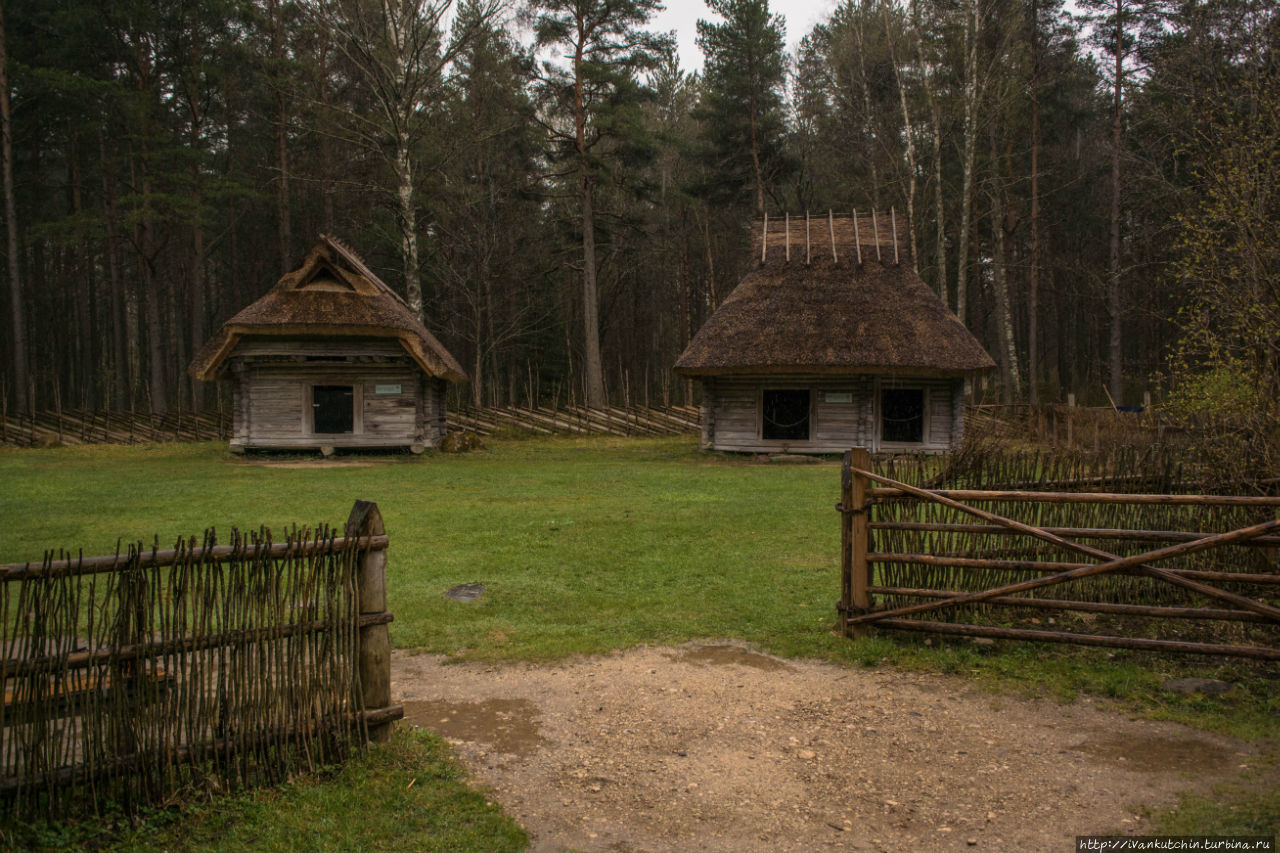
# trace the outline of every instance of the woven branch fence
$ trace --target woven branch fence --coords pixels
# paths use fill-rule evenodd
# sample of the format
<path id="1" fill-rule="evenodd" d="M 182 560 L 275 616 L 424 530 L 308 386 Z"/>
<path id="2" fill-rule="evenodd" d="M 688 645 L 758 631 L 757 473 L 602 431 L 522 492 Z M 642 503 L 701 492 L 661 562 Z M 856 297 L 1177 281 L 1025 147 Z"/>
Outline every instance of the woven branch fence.
<path id="1" fill-rule="evenodd" d="M 136 543 L 106 558 L 48 552 L 41 563 L 0 566 L 0 661 L 5 698 L 0 710 L 0 801 L 13 815 L 32 816 L 98 811 L 110 803 L 130 813 L 186 790 L 218 790 L 280 782 L 301 771 L 339 762 L 369 739 L 382 739 L 402 709 L 390 706 L 388 622 L 384 582 L 387 541 L 376 505 L 358 501 L 345 530 L 292 528 L 279 543 L 266 528 L 245 535 L 233 530 L 229 544 L 219 545 L 212 529 L 165 550 Z"/>
<path id="2" fill-rule="evenodd" d="M 1128 449 L 1110 456 L 990 453 L 954 460 L 940 472 L 935 461 L 897 459 L 873 464 L 864 450 L 847 453 L 843 473 L 842 624 L 851 636 L 869 627 L 1280 660 L 1280 497 L 1261 495 L 1200 495 L 1182 477 L 1176 458 L 1157 450 Z"/>

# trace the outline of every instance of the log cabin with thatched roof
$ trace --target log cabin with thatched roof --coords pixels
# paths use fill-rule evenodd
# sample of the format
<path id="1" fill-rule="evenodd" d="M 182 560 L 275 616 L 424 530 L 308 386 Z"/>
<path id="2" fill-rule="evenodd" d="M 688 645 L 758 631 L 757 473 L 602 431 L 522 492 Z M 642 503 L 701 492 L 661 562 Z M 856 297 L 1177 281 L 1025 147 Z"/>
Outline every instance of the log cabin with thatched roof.
<path id="1" fill-rule="evenodd" d="M 205 381 L 222 380 L 232 382 L 234 411 L 231 449 L 318 449 L 327 455 L 338 448 L 407 448 L 416 453 L 436 445 L 445 435 L 445 393 L 448 383 L 466 382 L 464 371 L 402 299 L 341 242 L 323 235 L 306 254 L 300 267 L 282 277 L 268 293 L 232 317 L 200 350 L 189 373 Z"/>
<path id="2" fill-rule="evenodd" d="M 756 223 L 752 268 L 696 334 L 675 365 L 676 372 L 702 381 L 702 443 L 706 449 L 748 452 L 836 453 L 858 445 L 876 452 L 943 452 L 959 441 L 963 430 L 965 379 L 993 368 L 995 364 L 972 334 L 919 277 L 910 258 L 902 221 L 891 211 L 848 216 L 788 217 Z"/>

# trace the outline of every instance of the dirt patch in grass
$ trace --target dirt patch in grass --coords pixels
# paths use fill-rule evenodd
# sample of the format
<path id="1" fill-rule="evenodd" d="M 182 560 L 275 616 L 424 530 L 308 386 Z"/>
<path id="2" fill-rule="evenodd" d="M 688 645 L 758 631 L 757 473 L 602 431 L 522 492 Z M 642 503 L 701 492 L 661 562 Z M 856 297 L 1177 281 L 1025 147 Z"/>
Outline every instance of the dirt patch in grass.
<path id="1" fill-rule="evenodd" d="M 394 654 L 393 691 L 418 723 L 454 742 L 458 756 L 532 838 L 533 851 L 658 851 L 961 850 L 1058 851 L 1072 849 L 1075 834 L 1151 831 L 1139 815 L 1142 808 L 1172 803 L 1180 791 L 1202 791 L 1237 774 L 1254 759 L 1251 745 L 1172 724 L 1131 719 L 1083 700 L 1070 706 L 992 695 L 961 679 L 774 659 L 731 642 L 645 648 L 551 665 L 446 664 L 441 657 Z"/>

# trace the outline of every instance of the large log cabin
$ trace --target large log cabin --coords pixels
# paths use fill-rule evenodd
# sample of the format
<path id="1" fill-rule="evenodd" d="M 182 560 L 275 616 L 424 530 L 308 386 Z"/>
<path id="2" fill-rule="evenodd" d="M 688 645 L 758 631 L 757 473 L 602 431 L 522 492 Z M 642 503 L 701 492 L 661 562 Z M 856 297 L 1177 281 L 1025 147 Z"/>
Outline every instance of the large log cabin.
<path id="1" fill-rule="evenodd" d="M 328 455 L 336 449 L 405 448 L 417 453 L 436 445 L 445 435 L 445 393 L 448 383 L 466 382 L 464 371 L 401 298 L 367 268 L 354 252 L 333 238 L 322 236 L 306 255 L 300 267 L 282 277 L 268 293 L 232 317 L 202 348 L 190 368 L 191 375 L 206 381 L 219 380 L 231 382 L 234 411 L 231 449 L 316 449 Z"/>
<path id="2" fill-rule="evenodd" d="M 994 368 L 994 363 L 974 336 L 917 275 L 901 232 L 905 226 L 892 211 L 849 216 L 789 217 L 756 223 L 752 267 L 724 302 L 710 316 L 675 364 L 676 372 L 702 382 L 702 444 L 705 449 L 761 453 L 837 453 L 858 445 L 874 452 L 943 452 L 959 441 L 963 431 L 965 379 Z"/>

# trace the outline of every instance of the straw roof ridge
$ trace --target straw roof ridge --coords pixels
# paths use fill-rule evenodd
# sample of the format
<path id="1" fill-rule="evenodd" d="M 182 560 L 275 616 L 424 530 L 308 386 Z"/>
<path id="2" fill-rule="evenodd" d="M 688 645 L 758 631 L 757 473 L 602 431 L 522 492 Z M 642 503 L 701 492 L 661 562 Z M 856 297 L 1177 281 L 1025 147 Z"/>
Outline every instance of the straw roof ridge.
<path id="1" fill-rule="evenodd" d="M 752 264 L 773 263 L 806 264 L 816 262 L 852 264 L 869 262 L 912 264 L 907 221 L 891 207 L 888 211 L 868 210 L 852 210 L 846 214 L 831 211 L 766 216 L 752 224 Z"/>
<path id="2" fill-rule="evenodd" d="M 197 378 L 211 381 L 241 339 L 247 336 L 371 337 L 396 339 L 429 376 L 465 383 L 467 377 L 460 365 L 419 320 L 403 299 L 369 269 L 354 251 L 331 236 L 322 234 L 304 257 L 299 267 L 281 277 L 269 292 L 234 315 L 198 352 L 188 371 Z"/>
<path id="3" fill-rule="evenodd" d="M 769 218 L 767 235 L 758 221 L 751 269 L 696 334 L 674 367 L 686 376 L 733 373 L 912 373 L 924 375 L 966 375 L 987 371 L 996 365 L 978 341 L 917 274 L 903 245 L 903 222 L 899 221 L 898 263 L 893 260 L 892 220 L 887 247 L 879 214 L 873 227 L 870 215 L 859 212 L 856 227 L 853 218 L 835 219 L 809 217 L 809 263 L 805 263 L 804 218 L 789 224 Z M 817 230 L 822 230 L 821 252 L 814 244 Z M 785 239 L 792 239 L 790 260 L 786 256 Z M 875 241 L 877 225 L 882 239 Z M 856 260 L 861 247 L 862 264 Z"/>

